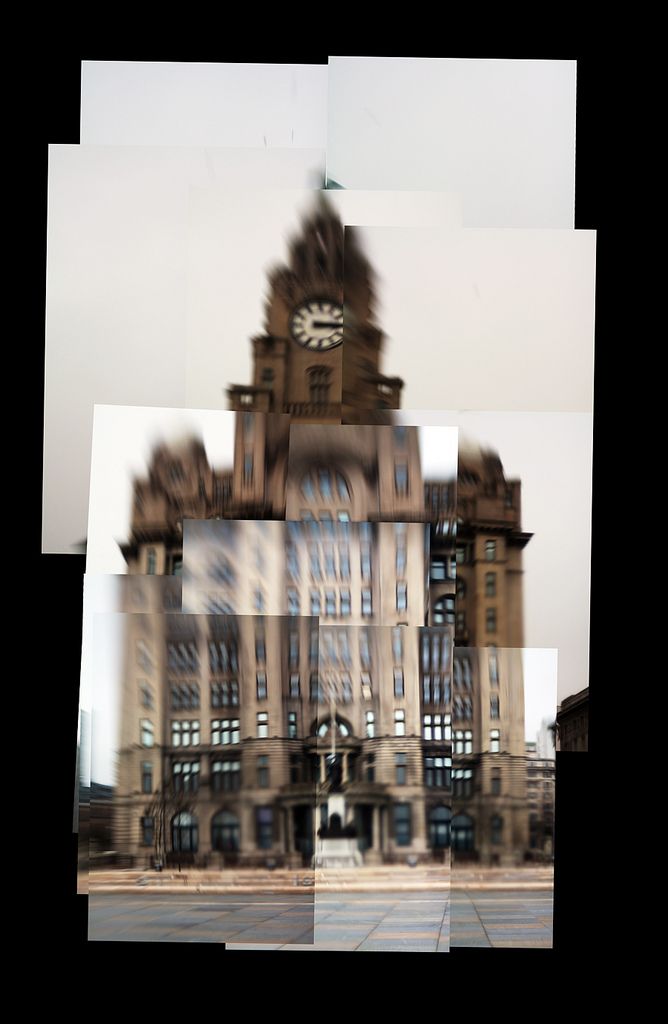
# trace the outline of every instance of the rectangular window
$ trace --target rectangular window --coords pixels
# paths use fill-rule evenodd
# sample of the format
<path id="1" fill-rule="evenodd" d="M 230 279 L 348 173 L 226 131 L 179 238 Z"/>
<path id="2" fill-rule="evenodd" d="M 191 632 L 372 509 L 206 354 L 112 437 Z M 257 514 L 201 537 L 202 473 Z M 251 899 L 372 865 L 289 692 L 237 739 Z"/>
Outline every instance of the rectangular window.
<path id="1" fill-rule="evenodd" d="M 147 747 L 153 747 L 154 743 L 154 729 L 152 721 L 143 719 L 145 720 L 141 720 L 140 727 L 141 737 L 140 741 L 142 746 Z"/>
<path id="2" fill-rule="evenodd" d="M 496 753 L 500 752 L 500 732 L 498 729 L 490 730 L 490 753 Z"/>
<path id="3" fill-rule="evenodd" d="M 299 698 L 300 694 L 300 677 L 299 673 L 292 673 L 290 676 L 289 690 L 289 694 L 290 698 Z"/>
<path id="4" fill-rule="evenodd" d="M 490 684 L 494 685 L 498 685 L 499 680 L 498 673 L 498 658 L 496 654 L 489 654 L 489 676 Z"/>
<path id="5" fill-rule="evenodd" d="M 267 686 L 266 673 L 262 671 L 256 673 L 256 692 L 258 700 L 263 700 L 267 698 Z"/>
<path id="6" fill-rule="evenodd" d="M 366 724 L 366 738 L 374 738 L 375 734 L 375 716 L 373 711 L 367 711 L 365 716 Z"/>
<path id="7" fill-rule="evenodd" d="M 498 719 L 500 716 L 499 699 L 499 695 L 494 695 L 490 697 L 490 717 L 493 719 Z"/>
<path id="8" fill-rule="evenodd" d="M 487 608 L 486 613 L 486 630 L 491 633 L 496 632 L 497 625 L 496 612 L 496 608 Z"/>
<path id="9" fill-rule="evenodd" d="M 372 592 L 370 588 L 362 588 L 362 614 L 364 617 L 368 617 L 372 616 Z"/>
<path id="10" fill-rule="evenodd" d="M 241 766 L 239 760 L 233 759 L 228 760 L 215 760 L 212 764 L 212 783 L 214 792 L 231 792 L 240 790 Z"/>
<path id="11" fill-rule="evenodd" d="M 257 783 L 258 787 L 265 788 L 269 786 L 269 757 L 266 755 L 260 755 L 257 759 Z"/>
<path id="12" fill-rule="evenodd" d="M 449 788 L 451 783 L 451 759 L 444 754 L 425 757 L 425 785 L 429 787 L 445 787 Z"/>
<path id="13" fill-rule="evenodd" d="M 224 680 L 223 682 L 211 682 L 211 707 L 235 706 L 239 706 L 239 688 L 237 680 Z"/>
<path id="14" fill-rule="evenodd" d="M 320 592 L 316 590 L 312 590 L 310 594 L 311 616 L 319 616 L 321 607 L 320 602 Z"/>
<path id="15" fill-rule="evenodd" d="M 247 486 L 251 483 L 253 474 L 253 458 L 252 454 L 246 453 L 244 459 L 244 482 Z"/>
<path id="16" fill-rule="evenodd" d="M 394 667 L 394 697 L 399 698 L 404 696 L 404 677 L 403 668 L 399 667 Z"/>
<path id="17" fill-rule="evenodd" d="M 402 627 L 394 627 L 392 631 L 392 645 L 394 664 L 400 664 L 403 662 L 403 638 Z"/>
<path id="18" fill-rule="evenodd" d="M 288 713 L 288 738 L 297 738 L 297 713 L 293 711 Z"/>
<path id="19" fill-rule="evenodd" d="M 325 614 L 329 617 L 336 617 L 336 595 L 334 590 L 325 590 Z"/>
<path id="20" fill-rule="evenodd" d="M 200 741 L 200 724 L 197 719 L 192 721 L 172 721 L 171 726 L 171 737 L 172 745 L 176 747 L 186 747 L 199 745 Z"/>
<path id="21" fill-rule="evenodd" d="M 398 803 L 394 805 L 394 835 L 396 846 L 409 846 L 412 838 L 411 829 L 411 806 L 407 803 Z"/>
<path id="22" fill-rule="evenodd" d="M 370 754 L 366 756 L 365 767 L 365 778 L 367 782 L 375 782 L 375 754 Z"/>
<path id="23" fill-rule="evenodd" d="M 145 794 L 150 794 L 153 790 L 153 770 L 151 762 L 142 762 L 141 785 L 141 791 Z"/>
<path id="24" fill-rule="evenodd" d="M 342 686 L 342 697 L 344 703 L 351 703 L 353 699 L 352 684 L 350 676 L 346 673 L 344 673 L 341 678 Z"/>
<path id="25" fill-rule="evenodd" d="M 269 733 L 268 714 L 267 712 L 257 713 L 257 733 L 256 731 L 257 738 L 267 738 Z"/>
<path id="26" fill-rule="evenodd" d="M 336 576 L 334 550 L 334 546 L 331 544 L 326 544 L 324 549 L 325 559 L 325 574 L 330 580 Z"/>
<path id="27" fill-rule="evenodd" d="M 404 785 L 406 782 L 406 775 L 407 755 L 404 753 L 396 753 L 395 756 L 396 782 L 397 785 Z"/>
<path id="28" fill-rule="evenodd" d="M 485 561 L 496 561 L 496 540 L 487 540 L 485 543 Z"/>
<path id="29" fill-rule="evenodd" d="M 372 700 L 372 684 L 370 672 L 363 672 L 361 674 L 361 682 L 362 698 L 365 700 Z"/>
<path id="30" fill-rule="evenodd" d="M 339 548 L 339 562 L 340 576 L 342 580 L 348 580 L 350 577 L 350 555 L 348 546 L 342 544 Z"/>
<path id="31" fill-rule="evenodd" d="M 321 693 L 318 673 L 312 673 L 310 677 L 309 695 L 311 702 L 321 702 Z"/>
<path id="32" fill-rule="evenodd" d="M 405 538 L 400 537 L 397 541 L 396 554 L 396 572 L 397 576 L 403 576 L 406 568 L 407 558 L 407 553 L 405 543 Z"/>
<path id="33" fill-rule="evenodd" d="M 154 700 L 152 688 L 148 685 L 147 681 L 143 680 L 140 682 L 141 702 L 143 707 L 147 709 L 153 709 L 154 705 Z"/>
<path id="34" fill-rule="evenodd" d="M 407 608 L 407 584 L 402 581 L 397 583 L 396 590 L 396 607 L 397 611 L 405 611 Z"/>
<path id="35" fill-rule="evenodd" d="M 395 464 L 395 488 L 397 495 L 404 496 L 408 493 L 408 470 L 407 463 L 403 462 L 399 462 Z"/>
<path id="36" fill-rule="evenodd" d="M 314 544 L 309 546 L 309 556 L 310 570 L 312 578 L 320 581 L 321 577 L 320 558 L 318 546 Z"/>
<path id="37" fill-rule="evenodd" d="M 240 739 L 239 719 L 228 719 L 224 720 L 211 720 L 211 745 L 226 745 L 239 743 Z"/>
<path id="38" fill-rule="evenodd" d="M 492 572 L 488 572 L 485 576 L 485 592 L 486 596 L 491 597 L 496 596 L 496 574 Z"/>
<path id="39" fill-rule="evenodd" d="M 370 665 L 370 657 L 369 634 L 367 629 L 364 628 L 359 631 L 359 646 L 360 660 L 363 668 L 368 669 Z"/>
<path id="40" fill-rule="evenodd" d="M 258 807 L 256 810 L 256 843 L 258 848 L 263 849 L 271 849 L 273 838 L 273 812 L 271 807 Z"/>
<path id="41" fill-rule="evenodd" d="M 491 778 L 491 794 L 497 796 L 501 794 L 501 777 L 500 773 L 494 773 Z"/>
<path id="42" fill-rule="evenodd" d="M 154 843 L 154 818 L 152 817 L 145 816 L 141 818 L 141 829 L 142 837 L 141 844 L 144 846 L 152 847 Z"/>
<path id="43" fill-rule="evenodd" d="M 298 591 L 294 588 L 288 588 L 287 594 L 288 602 L 288 614 L 292 616 L 299 615 L 300 613 L 300 604 Z"/>
<path id="44" fill-rule="evenodd" d="M 341 617 L 349 617 L 351 614 L 351 596 L 349 588 L 342 588 L 340 592 L 340 613 Z"/>
<path id="45" fill-rule="evenodd" d="M 395 736 L 406 736 L 405 711 L 401 709 L 397 709 L 394 713 L 394 730 Z"/>
<path id="46" fill-rule="evenodd" d="M 360 560 L 361 576 L 364 581 L 369 581 L 371 578 L 371 554 L 370 547 L 366 545 L 362 545 L 360 552 Z"/>
<path id="47" fill-rule="evenodd" d="M 177 792 L 196 792 L 199 787 L 199 778 L 200 766 L 199 761 L 195 762 L 174 762 L 172 765 L 172 777 L 174 788 Z"/>

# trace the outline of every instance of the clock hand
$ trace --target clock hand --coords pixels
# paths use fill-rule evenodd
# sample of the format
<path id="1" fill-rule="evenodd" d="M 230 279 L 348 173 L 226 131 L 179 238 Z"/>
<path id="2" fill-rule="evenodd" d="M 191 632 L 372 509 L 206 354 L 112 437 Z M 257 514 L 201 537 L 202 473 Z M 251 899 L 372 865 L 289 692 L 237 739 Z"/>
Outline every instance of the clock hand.
<path id="1" fill-rule="evenodd" d="M 338 322 L 316 321 L 313 321 L 312 328 L 325 328 L 329 327 L 333 328 L 337 328 L 342 326 L 342 324 Z"/>

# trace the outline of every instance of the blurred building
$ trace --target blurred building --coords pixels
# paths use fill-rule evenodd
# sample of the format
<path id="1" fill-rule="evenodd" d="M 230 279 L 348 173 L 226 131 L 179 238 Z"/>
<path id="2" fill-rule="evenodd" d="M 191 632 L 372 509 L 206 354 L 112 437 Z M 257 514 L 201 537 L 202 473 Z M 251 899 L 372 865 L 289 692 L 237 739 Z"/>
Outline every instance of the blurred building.
<path id="1" fill-rule="evenodd" d="M 553 860 L 554 848 L 554 820 L 556 763 L 554 755 L 550 758 L 542 756 L 537 749 L 537 744 L 528 742 L 526 746 L 527 758 L 527 799 L 529 814 L 529 849 L 532 859 Z"/>
<path id="2" fill-rule="evenodd" d="M 578 693 L 568 697 L 561 702 L 557 714 L 557 749 L 562 752 L 569 751 L 588 751 L 588 711 L 589 691 L 587 687 Z"/>
<path id="3" fill-rule="evenodd" d="M 522 669 L 522 550 L 530 537 L 520 529 L 520 481 L 506 481 L 496 454 L 470 451 L 460 461 L 459 480 L 423 481 L 417 428 L 392 424 L 390 410 L 399 406 L 401 382 L 379 373 L 382 333 L 373 323 L 372 271 L 346 231 L 345 311 L 343 305 L 343 230 L 339 221 L 321 207 L 291 247 L 290 264 L 272 274 L 265 334 L 253 340 L 254 384 L 229 390 L 236 417 L 233 470 L 212 470 L 201 442 L 156 448 L 146 479 L 136 481 L 130 541 L 122 547 L 130 572 L 123 607 L 129 615 L 117 797 L 116 847 L 131 860 L 149 860 L 160 829 L 165 855 L 205 862 L 308 864 L 316 830 L 326 823 L 329 793 L 344 793 L 347 825 L 353 827 L 367 863 L 443 856 L 451 841 L 457 857 L 512 864 L 525 858 L 529 846 Z M 168 614 L 180 609 L 181 579 L 139 582 L 136 575 L 180 577 L 184 568 L 184 519 L 221 521 L 185 527 L 184 609 L 197 614 Z M 288 520 L 250 524 L 231 520 Z"/>

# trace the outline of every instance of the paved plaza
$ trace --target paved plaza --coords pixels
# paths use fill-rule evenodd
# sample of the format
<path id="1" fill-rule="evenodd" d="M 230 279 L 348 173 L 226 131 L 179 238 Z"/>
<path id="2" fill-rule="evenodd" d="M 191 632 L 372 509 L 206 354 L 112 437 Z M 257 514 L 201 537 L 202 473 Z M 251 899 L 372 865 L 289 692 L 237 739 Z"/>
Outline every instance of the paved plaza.
<path id="1" fill-rule="evenodd" d="M 362 893 L 229 894 L 201 895 L 190 893 L 124 893 L 92 892 L 89 898 L 89 939 L 93 941 L 146 941 L 226 943 L 233 950 L 448 952 L 448 947 L 550 947 L 552 943 L 552 894 L 548 891 L 521 890 L 495 891 L 412 892 Z"/>

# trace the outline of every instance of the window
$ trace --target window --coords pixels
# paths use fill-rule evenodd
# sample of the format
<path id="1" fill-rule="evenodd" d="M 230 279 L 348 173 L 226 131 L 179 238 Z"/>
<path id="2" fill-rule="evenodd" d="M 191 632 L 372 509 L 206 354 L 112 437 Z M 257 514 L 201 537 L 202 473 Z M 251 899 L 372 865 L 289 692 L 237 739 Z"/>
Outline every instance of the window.
<path id="1" fill-rule="evenodd" d="M 256 732 L 257 738 L 267 738 L 269 733 L 268 714 L 267 712 L 257 713 L 257 730 Z"/>
<path id="2" fill-rule="evenodd" d="M 141 844 L 144 846 L 152 847 L 154 843 L 154 818 L 152 817 L 145 816 L 141 818 L 141 831 L 142 837 Z"/>
<path id="3" fill-rule="evenodd" d="M 325 590 L 325 615 L 329 617 L 336 617 L 336 595 L 334 590 Z"/>
<path id="4" fill-rule="evenodd" d="M 396 552 L 396 572 L 398 576 L 403 576 L 406 568 L 407 558 L 407 552 L 405 544 L 405 538 L 398 538 Z"/>
<path id="5" fill-rule="evenodd" d="M 456 612 L 456 629 L 458 636 L 465 632 L 466 626 L 466 620 L 464 612 Z"/>
<path id="6" fill-rule="evenodd" d="M 227 680 L 225 681 L 211 683 L 211 707 L 239 706 L 239 688 L 237 680 Z"/>
<path id="7" fill-rule="evenodd" d="M 502 842 L 503 824 L 502 818 L 496 815 L 491 818 L 491 840 L 492 844 L 497 845 Z"/>
<path id="8" fill-rule="evenodd" d="M 489 658 L 489 680 L 491 685 L 498 685 L 499 680 L 498 673 L 498 658 L 496 653 L 490 653 Z"/>
<path id="9" fill-rule="evenodd" d="M 267 698 L 267 687 L 266 672 L 261 671 L 256 673 L 256 692 L 258 700 L 263 700 Z"/>
<path id="10" fill-rule="evenodd" d="M 394 835 L 396 846 L 409 846 L 411 842 L 411 806 L 407 803 L 398 803 L 394 805 Z"/>
<path id="11" fill-rule="evenodd" d="M 332 500 L 332 496 L 331 477 L 329 471 L 326 469 L 320 469 L 318 472 L 318 478 L 320 493 L 324 501 L 328 502 Z"/>
<path id="12" fill-rule="evenodd" d="M 454 752 L 457 754 L 472 754 L 472 730 L 455 730 L 455 741 Z"/>
<path id="13" fill-rule="evenodd" d="M 266 755 L 260 755 L 257 759 L 257 783 L 258 787 L 265 788 L 269 786 L 269 757 Z"/>
<path id="14" fill-rule="evenodd" d="M 494 695 L 490 697 L 490 717 L 493 719 L 498 719 L 500 715 L 499 704 L 499 695 Z"/>
<path id="15" fill-rule="evenodd" d="M 485 596 L 492 597 L 496 596 L 496 574 L 492 572 L 488 572 L 485 576 Z"/>
<path id="16" fill-rule="evenodd" d="M 374 738 L 375 734 L 375 716 L 373 711 L 367 711 L 365 716 L 366 722 L 366 738 Z"/>
<path id="17" fill-rule="evenodd" d="M 214 760 L 211 765 L 212 771 L 212 784 L 214 792 L 227 792 L 238 791 L 240 787 L 241 768 L 240 761 L 235 759 L 227 760 Z"/>
<path id="18" fill-rule="evenodd" d="M 343 588 L 340 592 L 340 613 L 341 617 L 349 617 L 351 614 L 351 596 L 349 588 Z"/>
<path id="19" fill-rule="evenodd" d="M 319 677 L 318 673 L 311 673 L 309 691 L 309 697 L 312 702 L 322 702 L 322 695 L 320 685 Z"/>
<path id="20" fill-rule="evenodd" d="M 367 754 L 365 762 L 365 781 L 373 783 L 375 780 L 375 754 Z"/>
<path id="21" fill-rule="evenodd" d="M 153 792 L 153 770 L 151 762 L 142 762 L 141 783 L 141 789 L 142 793 L 149 794 Z"/>
<path id="22" fill-rule="evenodd" d="M 342 684 L 342 698 L 344 703 L 351 703 L 353 699 L 352 684 L 350 676 L 346 673 L 344 673 L 341 680 Z"/>
<path id="23" fill-rule="evenodd" d="M 249 485 L 251 483 L 253 474 L 253 455 L 247 452 L 244 457 L 244 481 L 245 485 Z"/>
<path id="24" fill-rule="evenodd" d="M 263 367 L 261 373 L 261 382 L 265 384 L 269 384 L 273 382 L 274 378 L 274 369 L 270 367 Z"/>
<path id="25" fill-rule="evenodd" d="M 172 672 L 195 672 L 199 670 L 199 658 L 195 641 L 187 642 L 167 642 L 167 668 Z"/>
<path id="26" fill-rule="evenodd" d="M 473 792 L 473 769 L 455 769 L 452 774 L 453 776 L 453 795 L 458 798 L 462 798 L 466 799 L 471 797 Z"/>
<path id="27" fill-rule="evenodd" d="M 298 591 L 294 588 L 288 588 L 287 594 L 288 600 L 288 615 L 300 615 L 300 604 Z"/>
<path id="28" fill-rule="evenodd" d="M 289 690 L 289 694 L 290 698 L 299 698 L 300 694 L 300 677 L 299 673 L 292 673 L 290 676 Z"/>
<path id="29" fill-rule="evenodd" d="M 485 543 L 485 561 L 496 561 L 496 540 L 486 540 Z"/>
<path id="30" fill-rule="evenodd" d="M 171 742 L 174 747 L 185 747 L 198 745 L 200 742 L 200 724 L 198 720 L 191 721 L 171 721 Z"/>
<path id="31" fill-rule="evenodd" d="M 143 707 L 151 710 L 154 706 L 154 698 L 152 689 L 144 679 L 140 683 L 141 702 Z"/>
<path id="32" fill-rule="evenodd" d="M 394 627 L 392 631 L 392 640 L 393 658 L 395 664 L 401 664 L 403 661 L 403 640 L 402 627 Z"/>
<path id="33" fill-rule="evenodd" d="M 198 849 L 198 829 L 197 820 L 191 815 L 185 812 L 182 812 L 174 817 L 172 824 L 172 848 L 174 852 L 183 852 L 196 853 Z"/>
<path id="34" fill-rule="evenodd" d="M 395 753 L 395 760 L 396 782 L 397 785 L 404 785 L 406 782 L 406 775 L 407 755 L 404 753 Z"/>
<path id="35" fill-rule="evenodd" d="M 140 739 L 141 745 L 145 747 L 153 747 L 154 743 L 154 728 L 152 722 L 146 719 L 141 720 L 140 727 L 141 738 Z"/>
<path id="36" fill-rule="evenodd" d="M 153 575 L 156 573 L 156 569 L 157 559 L 156 552 L 154 548 L 149 548 L 147 554 L 147 575 Z"/>
<path id="37" fill-rule="evenodd" d="M 456 579 L 456 594 L 457 598 L 462 599 L 466 596 L 466 584 L 463 578 L 461 576 Z"/>
<path id="38" fill-rule="evenodd" d="M 213 817 L 211 823 L 211 841 L 212 849 L 224 852 L 235 852 L 239 850 L 240 842 L 240 828 L 238 818 L 230 812 L 222 811 Z"/>
<path id="39" fill-rule="evenodd" d="M 428 787 L 450 787 L 451 759 L 444 754 L 425 757 L 424 763 L 425 767 L 425 785 Z"/>
<path id="40" fill-rule="evenodd" d="M 406 736 L 405 715 L 405 711 L 401 709 L 397 709 L 394 713 L 394 732 L 395 736 Z"/>
<path id="41" fill-rule="evenodd" d="M 496 753 L 500 752 L 500 730 L 496 729 L 490 731 L 490 753 Z"/>
<path id="42" fill-rule="evenodd" d="M 431 581 L 437 582 L 438 581 L 444 581 L 448 579 L 447 570 L 447 565 L 445 559 L 432 559 L 430 565 L 430 575 Z"/>
<path id="43" fill-rule="evenodd" d="M 395 489 L 397 494 L 404 497 L 408 491 L 408 470 L 407 463 L 403 462 L 399 462 L 395 464 Z"/>
<path id="44" fill-rule="evenodd" d="M 394 437 L 396 446 L 401 446 L 405 444 L 407 435 L 407 430 L 406 426 L 394 426 Z"/>
<path id="45" fill-rule="evenodd" d="M 496 608 L 486 608 L 486 632 L 496 632 L 497 625 L 496 612 Z"/>
<path id="46" fill-rule="evenodd" d="M 370 588 L 362 588 L 362 614 L 364 617 L 368 617 L 372 616 L 372 592 Z"/>
<path id="47" fill-rule="evenodd" d="M 297 713 L 293 711 L 288 713 L 288 738 L 297 738 Z"/>
<path id="48" fill-rule="evenodd" d="M 263 664 L 266 660 L 266 654 L 265 635 L 263 630 L 259 630 L 256 634 L 255 639 L 255 653 L 256 661 Z"/>
<path id="49" fill-rule="evenodd" d="M 362 698 L 365 700 L 372 700 L 372 685 L 370 673 L 363 671 L 361 674 L 361 682 Z"/>
<path id="50" fill-rule="evenodd" d="M 370 662 L 369 631 L 365 628 L 359 630 L 359 649 L 361 665 L 365 668 L 369 668 Z"/>
<path id="51" fill-rule="evenodd" d="M 311 616 L 319 616 L 321 607 L 320 602 L 320 592 L 317 590 L 312 590 L 310 594 Z"/>
<path id="52" fill-rule="evenodd" d="M 370 547 L 365 544 L 360 548 L 360 561 L 361 575 L 363 580 L 366 581 L 370 580 L 371 576 L 371 554 Z"/>
<path id="53" fill-rule="evenodd" d="M 343 544 L 339 546 L 339 566 L 341 579 L 346 580 L 350 579 L 350 560 L 349 547 Z"/>
<path id="54" fill-rule="evenodd" d="M 175 683 L 170 687 L 171 706 L 171 710 L 192 709 L 200 708 L 200 693 L 198 684 L 194 683 L 189 683 L 179 684 Z"/>
<path id="55" fill-rule="evenodd" d="M 501 774 L 498 770 L 492 774 L 491 781 L 491 794 L 497 796 L 501 794 Z"/>
<path id="56" fill-rule="evenodd" d="M 240 739 L 239 723 L 239 719 L 227 719 L 223 720 L 212 720 L 211 725 L 211 745 L 226 745 L 239 743 Z"/>
<path id="57" fill-rule="evenodd" d="M 193 761 L 183 762 L 179 761 L 172 764 L 172 777 L 174 788 L 177 792 L 196 792 L 199 787 L 199 779 L 200 765 L 199 761 Z"/>
<path id="58" fill-rule="evenodd" d="M 450 715 L 440 714 L 427 714 L 423 716 L 423 739 L 428 740 L 449 741 L 451 737 Z"/>
<path id="59" fill-rule="evenodd" d="M 430 812 L 428 820 L 429 832 L 429 842 L 432 848 L 437 849 L 445 849 L 449 847 L 450 843 L 450 831 L 451 813 L 450 809 L 444 806 L 434 807 Z"/>
<path id="60" fill-rule="evenodd" d="M 301 759 L 299 755 L 291 754 L 289 761 L 289 774 L 290 784 L 298 784 L 301 780 L 302 773 L 301 768 Z"/>
<path id="61" fill-rule="evenodd" d="M 209 658 L 210 668 L 212 673 L 236 671 L 238 666 L 236 639 L 230 637 L 229 639 L 214 641 L 209 644 Z"/>
<path id="62" fill-rule="evenodd" d="M 434 625 L 454 624 L 455 620 L 455 597 L 452 595 L 446 595 L 437 600 L 434 605 L 433 619 Z"/>
<path id="63" fill-rule="evenodd" d="M 397 583 L 396 588 L 396 607 L 397 611 L 403 611 L 407 609 L 407 583 L 402 581 Z"/>
<path id="64" fill-rule="evenodd" d="M 258 848 L 263 849 L 270 849 L 272 845 L 273 835 L 273 812 L 271 807 L 258 807 L 256 810 L 256 843 Z"/>
<path id="65" fill-rule="evenodd" d="M 399 667 L 394 667 L 394 697 L 399 698 L 404 696 L 404 677 L 403 668 Z"/>

